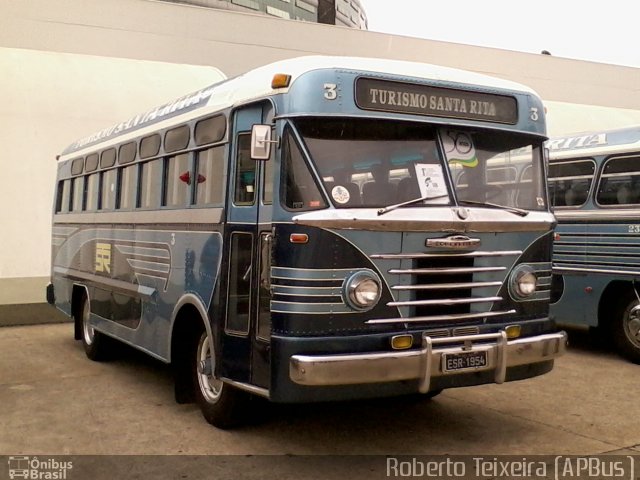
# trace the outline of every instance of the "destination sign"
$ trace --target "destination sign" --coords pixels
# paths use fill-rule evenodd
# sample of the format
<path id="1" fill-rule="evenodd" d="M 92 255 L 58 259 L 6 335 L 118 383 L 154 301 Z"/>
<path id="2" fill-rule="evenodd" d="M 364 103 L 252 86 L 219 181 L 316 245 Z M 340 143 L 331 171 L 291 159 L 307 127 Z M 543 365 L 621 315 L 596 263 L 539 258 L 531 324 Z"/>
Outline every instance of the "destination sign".
<path id="1" fill-rule="evenodd" d="M 363 110 L 370 110 L 420 115 L 457 118 L 511 124 L 516 124 L 518 119 L 518 112 L 516 99 L 511 96 L 468 91 L 401 82 L 390 81 L 361 77 L 356 80 L 356 105 Z"/>

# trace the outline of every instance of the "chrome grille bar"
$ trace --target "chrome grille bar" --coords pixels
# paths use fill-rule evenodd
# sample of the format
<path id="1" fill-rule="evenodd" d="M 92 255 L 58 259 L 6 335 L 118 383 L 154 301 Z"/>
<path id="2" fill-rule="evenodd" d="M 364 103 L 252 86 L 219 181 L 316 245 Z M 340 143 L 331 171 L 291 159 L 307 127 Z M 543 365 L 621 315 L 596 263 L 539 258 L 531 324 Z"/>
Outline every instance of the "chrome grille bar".
<path id="1" fill-rule="evenodd" d="M 449 299 L 423 300 L 404 301 L 394 302 L 389 302 L 387 306 L 417 306 L 440 305 L 458 305 L 465 304 L 484 303 L 504 300 L 503 297 L 494 297 L 472 298 Z"/>
<path id="2" fill-rule="evenodd" d="M 412 259 L 439 258 L 446 257 L 490 257 L 513 256 L 521 255 L 523 252 L 519 250 L 514 250 L 510 251 L 486 251 L 457 253 L 421 253 L 381 254 L 374 254 L 369 257 L 373 259 L 397 259 L 395 260 Z"/>
<path id="3" fill-rule="evenodd" d="M 407 269 L 393 269 L 389 270 L 389 274 L 396 274 L 400 275 L 405 274 L 415 275 L 428 274 L 435 274 L 439 275 L 456 274 L 463 273 L 461 274 L 505 271 L 506 267 L 454 267 L 450 268 L 429 268 Z"/>
<path id="4" fill-rule="evenodd" d="M 517 312 L 514 308 L 513 310 L 503 311 L 478 312 L 476 313 L 457 314 L 426 316 L 401 318 L 379 319 L 375 319 L 369 320 L 364 323 L 371 324 L 388 324 L 411 323 L 417 323 L 449 321 L 462 321 L 495 317 L 513 314 Z"/>
<path id="5" fill-rule="evenodd" d="M 431 284 L 407 285 L 395 285 L 390 288 L 393 290 L 403 291 L 408 290 L 439 290 L 462 289 L 474 288 L 489 287 L 501 286 L 502 282 L 497 281 L 493 282 L 476 282 L 454 283 Z"/>

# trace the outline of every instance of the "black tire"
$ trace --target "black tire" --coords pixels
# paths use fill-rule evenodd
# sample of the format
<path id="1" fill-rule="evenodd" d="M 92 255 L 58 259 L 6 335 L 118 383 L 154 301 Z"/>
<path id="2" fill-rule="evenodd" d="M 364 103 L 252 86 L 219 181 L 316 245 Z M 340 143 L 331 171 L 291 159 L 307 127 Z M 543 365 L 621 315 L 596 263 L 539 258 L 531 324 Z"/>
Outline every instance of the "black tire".
<path id="1" fill-rule="evenodd" d="M 109 351 L 108 344 L 110 339 L 100 332 L 95 331 L 89 322 L 90 318 L 90 304 L 88 296 L 84 294 L 77 309 L 75 322 L 79 322 L 79 327 L 82 341 L 86 356 L 93 361 L 102 361 L 108 358 Z"/>
<path id="2" fill-rule="evenodd" d="M 633 295 L 628 297 L 619 304 L 612 326 L 612 333 L 614 344 L 621 355 L 631 361 L 640 364 L 640 301 Z"/>
<path id="3" fill-rule="evenodd" d="M 207 422 L 221 429 L 229 429 L 241 425 L 246 419 L 249 411 L 248 404 L 250 398 L 249 394 L 222 382 L 214 373 L 215 369 L 215 355 L 212 351 L 208 336 L 206 331 L 202 331 L 200 335 L 195 336 L 190 357 L 195 397 L 203 415 Z"/>

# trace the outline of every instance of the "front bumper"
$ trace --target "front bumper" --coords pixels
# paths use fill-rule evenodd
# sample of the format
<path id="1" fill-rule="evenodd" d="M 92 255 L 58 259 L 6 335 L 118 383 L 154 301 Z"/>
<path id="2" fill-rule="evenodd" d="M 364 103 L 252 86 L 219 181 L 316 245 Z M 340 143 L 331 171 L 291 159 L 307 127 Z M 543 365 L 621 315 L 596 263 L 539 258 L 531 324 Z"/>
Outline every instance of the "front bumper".
<path id="1" fill-rule="evenodd" d="M 494 370 L 494 383 L 501 383 L 505 381 L 507 368 L 549 361 L 565 353 L 567 344 L 567 334 L 563 332 L 509 340 L 504 331 L 496 333 L 457 337 L 433 338 L 423 335 L 421 349 L 377 353 L 325 355 L 294 355 L 290 358 L 289 369 L 290 379 L 297 384 L 309 386 L 332 386 L 415 380 L 419 381 L 419 392 L 424 393 L 429 391 L 432 378 L 475 371 Z M 487 351 L 487 362 L 484 366 L 446 372 L 443 367 L 444 355 L 476 351 Z"/>

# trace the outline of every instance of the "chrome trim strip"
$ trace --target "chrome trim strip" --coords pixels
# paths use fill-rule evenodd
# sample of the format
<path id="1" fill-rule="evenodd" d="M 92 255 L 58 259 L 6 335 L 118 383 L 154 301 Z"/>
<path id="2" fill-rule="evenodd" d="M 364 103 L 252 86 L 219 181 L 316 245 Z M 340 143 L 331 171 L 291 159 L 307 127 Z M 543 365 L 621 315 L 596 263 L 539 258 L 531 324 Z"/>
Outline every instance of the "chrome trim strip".
<path id="1" fill-rule="evenodd" d="M 271 272 L 272 279 L 291 280 L 316 281 L 343 281 L 349 274 L 360 269 L 308 269 L 285 267 L 272 267 Z"/>
<path id="2" fill-rule="evenodd" d="M 557 219 L 562 221 L 571 220 L 593 220 L 600 221 L 608 219 L 619 221 L 625 220 L 634 221 L 638 221 L 640 216 L 640 209 L 616 209 L 612 208 L 605 210 L 592 210 L 594 209 L 575 211 L 559 210 L 554 213 Z M 563 233 L 559 232 L 562 237 Z"/>
<path id="3" fill-rule="evenodd" d="M 511 213 L 506 210 L 475 207 L 464 207 L 469 214 L 465 220 L 461 220 L 456 213 L 459 207 L 453 206 L 445 207 L 414 207 L 400 208 L 382 215 L 377 214 L 377 208 L 329 209 L 303 213 L 293 218 L 294 224 L 330 229 L 353 229 L 373 231 L 431 232 L 465 234 L 469 233 L 522 232 L 549 232 L 556 223 L 555 218 L 550 212 L 530 211 L 525 218 Z"/>
<path id="4" fill-rule="evenodd" d="M 74 280 L 82 280 L 99 287 L 105 287 L 131 295 L 143 297 L 148 300 L 158 291 L 154 288 L 135 284 L 98 275 L 88 273 L 77 270 L 57 266 L 53 268 L 53 272 L 67 278 Z M 166 278 L 161 279 L 166 281 Z"/>
<path id="5" fill-rule="evenodd" d="M 409 269 L 392 269 L 387 272 L 391 274 L 440 274 L 444 275 L 448 274 L 467 273 L 492 272 L 504 271 L 507 267 L 453 267 L 451 268 L 431 268 Z"/>
<path id="6" fill-rule="evenodd" d="M 269 390 L 264 388 L 253 385 L 247 383 L 235 381 L 227 378 L 222 376 L 221 380 L 225 383 L 237 388 L 248 392 L 268 399 L 270 398 Z"/>
<path id="7" fill-rule="evenodd" d="M 167 223 L 176 224 L 186 224 L 190 223 L 205 224 L 220 224 L 223 218 L 223 208 L 219 207 L 208 208 L 170 209 L 148 210 L 124 211 L 106 211 L 75 213 L 55 214 L 53 218 L 53 224 L 73 224 L 77 223 L 98 224 L 140 224 L 144 223 L 159 224 Z"/>
<path id="8" fill-rule="evenodd" d="M 502 297 L 493 296 L 495 297 L 471 298 L 449 299 L 444 298 L 440 299 L 428 300 L 403 301 L 391 302 L 387 303 L 387 306 L 417 306 L 440 305 L 451 305 L 470 304 L 494 302 L 503 300 Z"/>
<path id="9" fill-rule="evenodd" d="M 553 271 L 554 274 L 572 273 L 574 272 L 579 273 L 591 273 L 604 274 L 621 275 L 636 276 L 640 276 L 640 270 L 632 271 L 618 270 L 602 269 L 586 268 L 582 268 L 554 266 Z"/>
<path id="10" fill-rule="evenodd" d="M 442 321 L 461 321 L 482 318 L 486 318 L 502 316 L 516 313 L 515 309 L 505 311 L 496 311 L 461 314 L 440 315 L 415 317 L 384 319 L 374 319 L 366 321 L 365 324 L 386 324 L 409 323 L 437 322 Z"/>
<path id="11" fill-rule="evenodd" d="M 333 314 L 354 313 L 354 310 L 343 303 L 318 303 L 290 302 L 271 300 L 271 312 L 295 314 L 323 314 Z"/>
<path id="12" fill-rule="evenodd" d="M 312 287 L 290 286 L 271 284 L 273 295 L 294 296 L 327 297 L 342 297 L 342 286 L 334 287 Z"/>
<path id="13" fill-rule="evenodd" d="M 298 385 L 317 386 L 347 385 L 412 380 L 418 380 L 418 390 L 423 393 L 429 392 L 430 379 L 443 376 L 462 374 L 472 371 L 495 370 L 494 382 L 499 383 L 505 382 L 507 368 L 552 360 L 564 354 L 567 346 L 567 333 L 561 332 L 518 339 L 509 341 L 504 331 L 496 334 L 488 334 L 443 338 L 431 338 L 424 335 L 422 348 L 418 350 L 327 355 L 293 355 L 289 362 L 289 378 Z M 469 351 L 474 352 L 487 351 L 487 366 L 456 372 L 443 372 L 442 361 L 445 354 L 455 354 Z M 492 343 L 475 344 L 471 342 L 493 340 Z M 464 345 L 450 345 L 454 343 L 464 343 Z M 448 345 L 441 348 L 435 348 L 440 345 Z"/>
<path id="14" fill-rule="evenodd" d="M 475 288 L 488 287 L 501 286 L 503 282 L 497 281 L 492 282 L 477 282 L 455 283 L 428 284 L 416 285 L 395 285 L 391 287 L 391 290 L 403 291 L 410 290 L 438 290 L 461 289 Z"/>
<path id="15" fill-rule="evenodd" d="M 398 260 L 409 259 L 438 258 L 445 257 L 452 257 L 456 258 L 461 257 L 487 257 L 510 256 L 520 256 L 523 252 L 519 250 L 513 250 L 511 251 L 483 251 L 459 253 L 448 252 L 436 253 L 426 253 L 404 254 L 374 254 L 369 257 L 372 259 L 400 259 Z"/>

